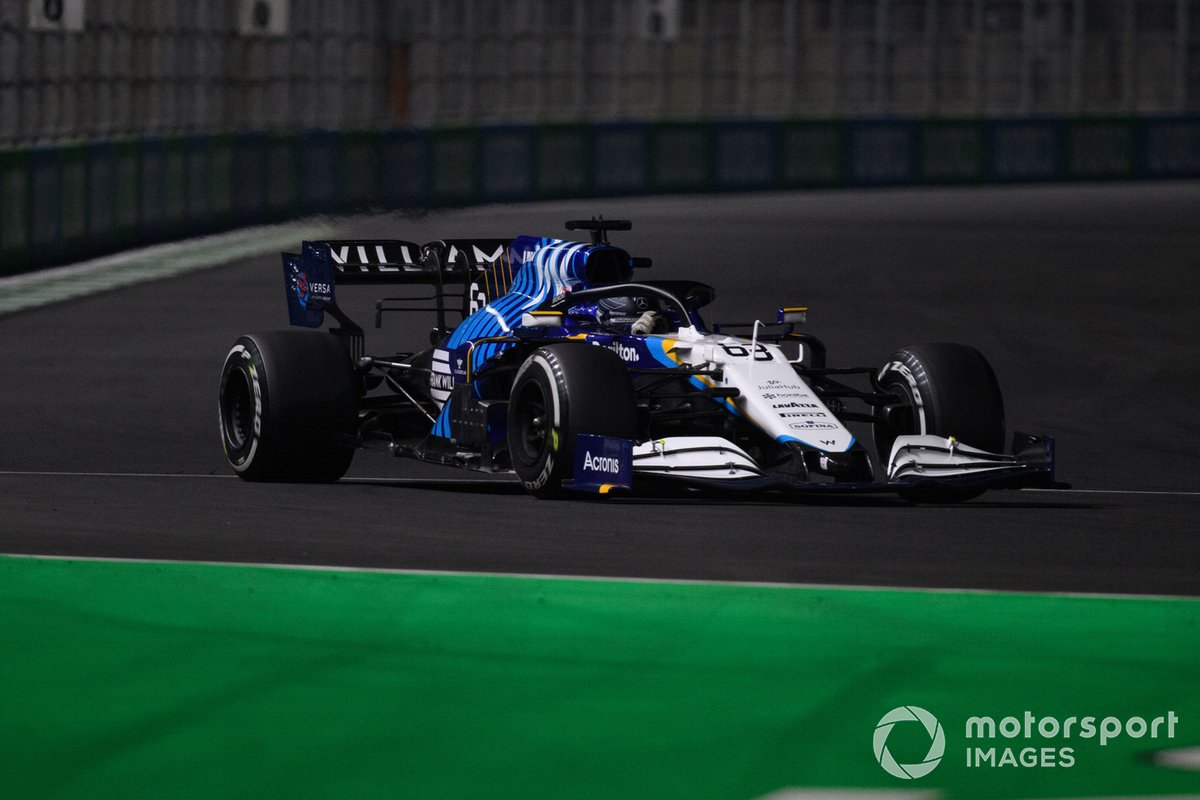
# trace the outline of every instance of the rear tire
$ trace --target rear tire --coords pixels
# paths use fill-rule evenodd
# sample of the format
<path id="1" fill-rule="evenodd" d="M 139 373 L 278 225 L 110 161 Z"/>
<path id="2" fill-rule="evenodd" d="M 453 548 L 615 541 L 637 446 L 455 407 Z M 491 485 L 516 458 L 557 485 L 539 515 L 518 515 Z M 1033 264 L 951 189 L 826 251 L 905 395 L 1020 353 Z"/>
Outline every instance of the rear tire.
<path id="1" fill-rule="evenodd" d="M 633 388 L 626 365 L 616 354 L 605 348 L 578 342 L 539 348 L 528 357 L 517 372 L 511 392 L 508 410 L 508 444 L 513 468 L 527 490 L 538 497 L 552 497 L 561 494 L 563 481 L 571 476 L 573 470 L 575 437 L 581 433 L 632 439 L 636 436 L 637 416 Z"/>
<path id="2" fill-rule="evenodd" d="M 221 374 L 219 396 L 220 432 L 228 464 L 244 480 L 319 483 L 336 481 L 345 474 L 354 456 L 354 449 L 337 441 L 340 435 L 354 433 L 361 388 L 344 345 L 332 334 L 293 330 L 282 330 L 241 336 L 227 355 Z"/>

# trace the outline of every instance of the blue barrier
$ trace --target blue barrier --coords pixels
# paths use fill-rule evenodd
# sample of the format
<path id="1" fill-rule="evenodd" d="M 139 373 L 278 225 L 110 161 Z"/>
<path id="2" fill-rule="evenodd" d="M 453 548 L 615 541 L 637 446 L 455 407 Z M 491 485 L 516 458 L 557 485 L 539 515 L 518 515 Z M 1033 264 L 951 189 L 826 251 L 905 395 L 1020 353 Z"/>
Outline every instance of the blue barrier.
<path id="1" fill-rule="evenodd" d="M 219 136 L 211 138 L 208 150 L 209 176 L 206 182 L 209 200 L 209 209 L 214 228 L 218 230 L 238 224 L 232 212 L 234 187 L 233 168 L 233 145 L 232 138 L 228 136 Z"/>
<path id="2" fill-rule="evenodd" d="M 983 179 L 985 167 L 985 131 L 982 123 L 974 120 L 928 120 L 920 126 L 920 175 L 922 182 L 933 184 L 966 183 L 976 183 Z"/>
<path id="3" fill-rule="evenodd" d="M 650 177 L 650 128 L 643 124 L 607 123 L 594 126 L 592 134 L 592 194 L 601 196 L 646 194 L 651 190 Z"/>
<path id="4" fill-rule="evenodd" d="M 432 162 L 431 191 L 432 200 L 435 205 L 456 206 L 477 202 L 481 199 L 480 186 L 480 130 L 471 128 L 433 131 L 431 140 Z"/>
<path id="5" fill-rule="evenodd" d="M 782 123 L 780 131 L 780 186 L 787 188 L 829 187 L 843 185 L 845 178 L 846 129 L 840 121 L 791 121 Z"/>
<path id="6" fill-rule="evenodd" d="M 431 203 L 430 137 L 427 131 L 399 131 L 386 134 L 382 137 L 380 153 L 381 169 L 380 202 L 385 206 L 395 208 L 411 208 L 427 206 Z"/>
<path id="7" fill-rule="evenodd" d="M 1086 180 L 1131 178 L 1135 174 L 1136 130 L 1132 120 L 1123 118 L 1070 120 L 1066 128 L 1066 173 L 1069 178 Z"/>
<path id="8" fill-rule="evenodd" d="M 1061 121 L 1048 119 L 1026 120 L 993 120 L 988 123 L 988 161 L 985 178 L 997 182 L 1038 182 L 1062 180 L 1066 175 L 1066 169 L 1064 125 Z"/>
<path id="9" fill-rule="evenodd" d="M 772 189 L 780 184 L 780 165 L 781 133 L 779 126 L 774 123 L 725 122 L 716 124 L 713 129 L 714 188 L 725 191 L 758 190 Z"/>
<path id="10" fill-rule="evenodd" d="M 380 195 L 380 177 L 379 170 L 380 154 L 379 135 L 371 132 L 354 132 L 342 134 L 341 171 L 342 185 L 341 196 L 343 207 L 347 209 L 365 209 L 378 206 Z"/>
<path id="11" fill-rule="evenodd" d="M 917 183 L 920 178 L 920 155 L 917 122 L 908 120 L 861 120 L 848 123 L 846 176 L 850 185 L 865 186 L 901 185 Z"/>
<path id="12" fill-rule="evenodd" d="M 115 240 L 118 246 L 124 246 L 136 242 L 139 232 L 141 195 L 140 188 L 140 153 L 138 143 L 130 140 L 115 142 L 113 155 L 114 163 L 112 202 L 114 206 L 113 215 Z"/>
<path id="13" fill-rule="evenodd" d="M 87 146 L 87 234 L 89 247 L 94 250 L 104 251 L 117 245 L 116 205 L 114 198 L 116 191 L 116 145 L 111 142 L 89 142 Z"/>
<path id="14" fill-rule="evenodd" d="M 62 258 L 61 239 L 61 182 L 60 178 L 61 156 L 59 149 L 50 147 L 36 149 L 29 152 L 29 229 L 28 238 L 31 261 L 35 263 L 53 262 Z"/>
<path id="15" fill-rule="evenodd" d="M 137 237 L 139 242 L 149 242 L 167 238 L 167 229 L 164 210 L 165 200 L 165 145 L 161 139 L 144 139 L 138 142 L 139 162 L 138 178 L 140 216 Z"/>
<path id="16" fill-rule="evenodd" d="M 83 145 L 64 146 L 60 151 L 60 229 L 61 257 L 65 259 L 75 259 L 87 254 L 89 249 L 88 222 L 89 207 L 88 182 L 89 178 L 88 153 Z"/>
<path id="17" fill-rule="evenodd" d="M 24 270 L 31 264 L 28 243 L 29 179 L 28 172 L 28 153 L 24 151 L 0 152 L 0 275 L 14 274 Z"/>
<path id="18" fill-rule="evenodd" d="M 232 143 L 232 210 L 234 217 L 244 224 L 254 224 L 262 222 L 267 218 L 267 186 L 268 182 L 267 159 L 267 136 L 263 134 L 241 134 L 234 137 Z"/>
<path id="19" fill-rule="evenodd" d="M 297 137 L 286 135 L 273 135 L 264 142 L 266 171 L 266 179 L 264 200 L 266 218 L 273 220 L 281 220 L 295 216 L 299 211 L 299 149 Z"/>
<path id="20" fill-rule="evenodd" d="M 589 127 L 582 125 L 546 125 L 537 127 L 535 135 L 536 162 L 535 169 L 536 194 L 539 198 L 552 199 L 588 196 L 593 179 L 592 148 Z"/>
<path id="21" fill-rule="evenodd" d="M 341 183 L 339 179 L 339 134 L 323 131 L 310 131 L 301 136 L 300 151 L 300 168 L 303 178 L 300 183 L 300 202 L 303 213 L 311 214 L 332 213 L 341 210 L 342 199 L 340 195 Z"/>
<path id="22" fill-rule="evenodd" d="M 537 199 L 790 188 L 1035 181 L 1200 178 L 1200 116 L 1142 118 L 929 119 L 803 120 L 573 124 L 369 132 L 262 133 L 112 141 L 0 152 L 0 275 L 90 256 L 127 246 L 307 214 L 327 214 L 374 207 L 418 208 Z"/>
<path id="23" fill-rule="evenodd" d="M 708 126 L 698 123 L 660 123 L 652 127 L 651 184 L 655 193 L 703 192 L 710 189 L 712 184 L 712 137 Z"/>
<path id="24" fill-rule="evenodd" d="M 185 235 L 188 231 L 188 202 L 187 169 L 183 139 L 171 138 L 164 141 L 163 154 L 163 186 L 164 196 L 163 223 L 166 234 L 171 237 Z"/>
<path id="25" fill-rule="evenodd" d="M 1200 177 L 1200 118 L 1192 117 L 1174 117 L 1139 120 L 1138 142 L 1139 148 L 1138 173 L 1140 177 L 1154 179 L 1187 177 L 1191 178 Z"/>
<path id="26" fill-rule="evenodd" d="M 197 234 L 209 231 L 215 227 L 211 197 L 212 187 L 211 138 L 201 136 L 193 136 L 183 140 L 186 188 L 187 220 L 186 228 L 189 234 Z"/>
<path id="27" fill-rule="evenodd" d="M 506 202 L 532 199 L 534 195 L 535 163 L 535 149 L 534 128 L 526 126 L 504 126 L 483 129 L 481 142 L 482 174 L 481 189 L 485 202 Z"/>

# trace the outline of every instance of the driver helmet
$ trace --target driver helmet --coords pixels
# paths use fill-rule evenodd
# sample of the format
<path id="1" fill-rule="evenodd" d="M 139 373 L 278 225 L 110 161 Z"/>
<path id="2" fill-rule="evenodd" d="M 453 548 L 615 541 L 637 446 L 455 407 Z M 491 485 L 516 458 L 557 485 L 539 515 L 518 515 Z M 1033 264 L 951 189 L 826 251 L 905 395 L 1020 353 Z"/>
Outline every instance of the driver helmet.
<path id="1" fill-rule="evenodd" d="M 596 308 L 596 319 L 601 325 L 627 328 L 637 321 L 648 311 L 657 311 L 657 305 L 652 299 L 642 296 L 601 298 L 598 302 Z"/>

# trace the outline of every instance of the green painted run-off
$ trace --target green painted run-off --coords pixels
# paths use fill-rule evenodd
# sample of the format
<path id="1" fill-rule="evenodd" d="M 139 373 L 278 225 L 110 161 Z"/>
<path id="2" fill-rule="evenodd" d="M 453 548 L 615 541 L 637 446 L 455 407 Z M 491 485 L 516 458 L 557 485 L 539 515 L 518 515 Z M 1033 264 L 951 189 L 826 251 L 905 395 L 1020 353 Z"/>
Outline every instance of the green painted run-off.
<path id="1" fill-rule="evenodd" d="M 965 768 L 961 723 L 969 713 L 1154 715 L 1173 709 L 1182 720 L 1173 746 L 1200 745 L 1198 601 L 1118 599 L 399 574 L 168 564 L 79 562 L 1 557 L 0 576 L 0 798 L 440 798 L 751 798 L 791 786 L 941 789 L 946 797 L 1042 797 L 1197 792 L 1200 775 L 1153 766 L 1144 755 L 1159 744 L 1122 738 L 1107 745 L 1077 742 L 1073 769 Z M 886 711 L 906 703 L 930 709 L 946 726 L 947 757 L 928 777 L 909 783 L 891 778 L 876 765 L 870 745 L 875 724 Z M 903 760 L 905 743 L 899 736 L 888 743 Z"/>

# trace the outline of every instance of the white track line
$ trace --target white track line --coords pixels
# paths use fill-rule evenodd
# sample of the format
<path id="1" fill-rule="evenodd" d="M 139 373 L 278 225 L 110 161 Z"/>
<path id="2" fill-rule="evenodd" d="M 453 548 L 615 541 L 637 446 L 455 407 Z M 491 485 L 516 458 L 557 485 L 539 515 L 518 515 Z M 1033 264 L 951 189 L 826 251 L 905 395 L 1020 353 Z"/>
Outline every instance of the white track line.
<path id="1" fill-rule="evenodd" d="M 1183 496 L 1187 497 L 1200 496 L 1200 492 L 1192 491 L 1162 490 L 1133 490 L 1111 489 L 1057 489 L 1025 488 L 1020 491 L 1044 493 L 1081 493 L 1104 494 L 1133 495 L 1150 495 Z"/>
<path id="2" fill-rule="evenodd" d="M 77 562 L 171 565 L 280 569 L 305 571 L 442 577 L 495 578 L 523 580 L 574 581 L 679 586 L 707 586 L 794 590 L 810 589 L 836 591 L 899 592 L 908 593 L 954 595 L 1059 597 L 1070 599 L 1136 600 L 1200 602 L 1200 597 L 1185 595 L 996 590 L 992 589 L 890 586 L 863 584 L 836 584 L 818 583 L 665 578 L 613 575 L 589 575 L 468 570 L 367 567 L 336 565 L 215 561 L 175 559 L 105 557 L 0 552 L 0 558 Z"/>
<path id="3" fill-rule="evenodd" d="M 238 476 L 230 474 L 103 472 L 75 471 L 40 471 L 0 470 L 0 476 L 17 476 L 100 477 L 161 478 L 215 478 L 230 479 Z M 442 478 L 372 477 L 347 476 L 343 481 L 387 484 L 392 483 L 442 483 L 451 482 L 465 484 L 495 484 L 516 483 L 515 479 L 496 478 L 488 479 L 457 478 L 450 476 Z M 1083 489 L 1046 489 L 1026 488 L 1018 491 L 1044 494 L 1067 493 L 1193 497 L 1200 497 L 1200 492 L 1191 491 L 1163 490 Z"/>
<path id="4" fill-rule="evenodd" d="M 1153 757 L 1155 763 L 1162 766 L 1194 771 L 1200 771 L 1200 747 L 1184 747 L 1158 751 Z"/>
<path id="5" fill-rule="evenodd" d="M 325 237 L 331 229 L 327 224 L 315 221 L 303 221 L 249 228 L 131 250 L 71 265 L 34 271 L 0 279 L 0 314 L 32 308 L 120 287 L 222 265 L 238 259 L 298 246 L 301 240 Z"/>
<path id="6" fill-rule="evenodd" d="M 939 800 L 943 795 L 939 789 L 920 790 L 863 788 L 803 788 L 798 787 L 778 790 L 755 800 Z"/>
<path id="7" fill-rule="evenodd" d="M 369 483 L 389 484 L 396 483 L 402 484 L 409 483 L 446 483 L 451 482 L 456 484 L 473 485 L 519 485 L 520 481 L 516 478 L 500 477 L 488 479 L 471 478 L 463 479 L 450 475 L 445 478 L 423 478 L 389 477 L 363 477 L 347 476 L 342 479 L 343 482 L 352 483 L 364 482 Z"/>
<path id="8" fill-rule="evenodd" d="M 36 471 L 0 470 L 0 476 L 27 477 L 87 477 L 120 478 L 186 478 L 209 479 L 233 479 L 239 476 L 232 474 L 163 473 L 60 471 Z M 519 482 L 514 479 L 497 478 L 493 479 L 460 479 L 452 475 L 444 478 L 374 477 L 347 476 L 341 480 L 346 483 L 415 484 L 438 484 L 450 482 L 467 485 L 488 484 L 515 484 Z"/>
<path id="9" fill-rule="evenodd" d="M 105 477 L 128 478 L 216 478 L 225 479 L 238 477 L 231 474 L 203 474 L 181 473 L 142 473 L 108 472 L 49 471 L 34 471 L 0 470 L 0 476 L 36 477 L 41 476 L 64 477 Z"/>

